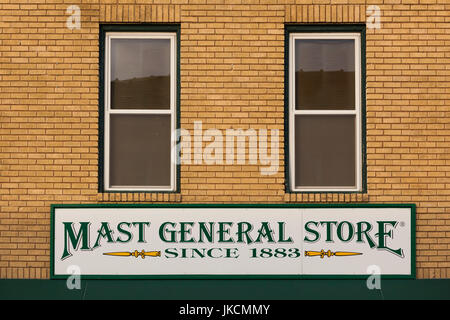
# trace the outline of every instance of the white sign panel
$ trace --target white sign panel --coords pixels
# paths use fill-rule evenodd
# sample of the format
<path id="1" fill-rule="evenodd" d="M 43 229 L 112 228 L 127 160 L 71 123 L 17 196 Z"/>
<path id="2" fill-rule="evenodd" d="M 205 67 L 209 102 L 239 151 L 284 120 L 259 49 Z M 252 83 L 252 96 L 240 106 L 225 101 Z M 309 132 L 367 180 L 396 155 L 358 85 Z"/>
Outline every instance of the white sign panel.
<path id="1" fill-rule="evenodd" d="M 381 206 L 285 206 L 270 205 L 262 206 L 191 206 L 187 205 L 169 206 L 134 205 L 130 206 L 104 205 L 92 206 L 54 205 L 52 209 L 52 278 L 66 277 L 75 266 L 86 277 L 101 276 L 111 278 L 123 276 L 150 277 L 204 276 L 209 278 L 229 276 L 286 276 L 294 277 L 335 276 L 365 276 L 369 267 L 374 266 L 384 275 L 410 277 L 414 276 L 414 227 L 414 207 L 410 205 Z"/>

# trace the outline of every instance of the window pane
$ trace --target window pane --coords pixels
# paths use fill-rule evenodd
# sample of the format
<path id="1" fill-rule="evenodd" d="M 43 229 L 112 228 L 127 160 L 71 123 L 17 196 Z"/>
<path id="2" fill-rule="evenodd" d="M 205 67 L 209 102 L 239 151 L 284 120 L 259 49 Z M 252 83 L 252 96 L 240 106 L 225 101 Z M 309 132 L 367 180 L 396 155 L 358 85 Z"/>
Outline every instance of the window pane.
<path id="1" fill-rule="evenodd" d="M 121 115 L 116 114 L 111 116 L 110 121 L 110 186 L 170 186 L 171 153 L 171 130 L 170 115 Z"/>
<path id="2" fill-rule="evenodd" d="M 355 187 L 356 183 L 355 168 L 356 164 L 355 121 L 355 116 L 351 115 L 339 116 L 311 116 L 299 115 L 295 117 L 295 187 L 331 187 L 335 186 L 344 187 Z"/>
<path id="3" fill-rule="evenodd" d="M 296 109 L 308 110 L 317 109 L 321 110 L 328 109 L 355 109 L 355 53 L 354 40 L 340 39 L 342 40 L 311 40 L 303 39 L 301 40 L 295 40 L 295 97 Z"/>
<path id="4" fill-rule="evenodd" d="M 111 39 L 111 68 L 110 72 L 111 88 L 111 109 L 170 109 L 170 39 Z"/>

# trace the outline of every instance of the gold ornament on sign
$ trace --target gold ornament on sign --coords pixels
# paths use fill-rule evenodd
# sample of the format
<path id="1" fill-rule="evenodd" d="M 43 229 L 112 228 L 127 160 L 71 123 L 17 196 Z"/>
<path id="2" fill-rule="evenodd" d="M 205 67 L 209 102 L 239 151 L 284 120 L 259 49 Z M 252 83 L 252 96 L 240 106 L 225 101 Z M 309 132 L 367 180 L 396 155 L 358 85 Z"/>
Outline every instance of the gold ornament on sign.
<path id="1" fill-rule="evenodd" d="M 333 252 L 330 250 L 326 251 L 326 253 L 323 249 L 320 251 L 305 251 L 305 256 L 309 256 L 311 257 L 316 256 L 320 256 L 320 258 L 324 258 L 324 256 L 330 257 L 333 256 L 349 256 L 362 255 L 362 253 L 355 252 L 351 252 L 339 251 Z"/>
<path id="2" fill-rule="evenodd" d="M 143 250 L 139 252 L 140 251 L 136 250 L 133 252 L 115 252 L 103 253 L 103 255 L 116 256 L 123 256 L 121 257 L 129 256 L 133 256 L 136 258 L 140 256 L 141 256 L 143 260 L 146 256 L 154 257 L 157 257 L 161 256 L 161 252 L 159 251 L 152 251 L 146 252 Z"/>

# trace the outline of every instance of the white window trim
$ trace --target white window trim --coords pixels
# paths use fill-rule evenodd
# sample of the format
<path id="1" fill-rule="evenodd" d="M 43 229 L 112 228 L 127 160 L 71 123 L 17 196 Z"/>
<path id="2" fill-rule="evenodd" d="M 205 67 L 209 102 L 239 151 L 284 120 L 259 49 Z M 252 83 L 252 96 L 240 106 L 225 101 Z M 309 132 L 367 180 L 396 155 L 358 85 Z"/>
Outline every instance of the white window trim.
<path id="1" fill-rule="evenodd" d="M 175 132 L 176 127 L 177 85 L 177 56 L 177 41 L 175 33 L 145 32 L 106 32 L 105 37 L 105 69 L 104 98 L 104 122 L 105 126 L 104 139 L 104 191 L 124 191 L 147 192 L 176 191 L 176 176 L 175 145 L 176 141 Z M 170 186 L 110 186 L 110 165 L 109 161 L 110 153 L 110 114 L 171 114 L 171 169 Z M 171 79 L 170 98 L 170 109 L 154 109 L 148 110 L 132 109 L 112 110 L 110 106 L 110 69 L 111 39 L 122 39 L 169 39 L 171 52 L 170 63 L 170 75 Z"/>
<path id="2" fill-rule="evenodd" d="M 298 192 L 357 192 L 362 190 L 362 148 L 361 144 L 362 134 L 361 105 L 362 101 L 361 88 L 361 35 L 358 33 L 291 33 L 289 40 L 289 129 L 289 177 L 291 191 Z M 355 158 L 355 167 L 356 187 L 331 186 L 321 187 L 295 187 L 295 115 L 356 115 L 355 131 L 356 142 Z M 295 39 L 351 39 L 355 40 L 355 110 L 295 110 Z"/>

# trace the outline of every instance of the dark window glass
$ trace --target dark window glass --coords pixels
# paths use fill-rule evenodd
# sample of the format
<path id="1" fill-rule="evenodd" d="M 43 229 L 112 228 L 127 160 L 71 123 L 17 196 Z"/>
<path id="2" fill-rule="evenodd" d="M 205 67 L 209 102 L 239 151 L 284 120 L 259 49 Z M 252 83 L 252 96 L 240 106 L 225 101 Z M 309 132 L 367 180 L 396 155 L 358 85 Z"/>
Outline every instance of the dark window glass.
<path id="1" fill-rule="evenodd" d="M 170 109 L 170 40 L 166 39 L 111 39 L 111 60 L 110 64 L 111 96 L 110 103 L 112 109 Z"/>
<path id="2" fill-rule="evenodd" d="M 340 109 L 351 110 L 355 109 L 355 47 L 354 40 L 318 40 L 300 39 L 302 40 L 295 40 L 295 106 L 297 110 L 331 110 Z"/>
<path id="3" fill-rule="evenodd" d="M 117 186 L 170 186 L 171 168 L 170 146 L 171 146 L 171 115 L 134 115 L 112 114 L 110 120 L 110 184 L 112 187 Z"/>
<path id="4" fill-rule="evenodd" d="M 335 116 L 296 115 L 295 120 L 295 187 L 331 187 L 335 186 L 344 187 L 356 186 L 356 177 L 355 168 L 356 164 L 355 149 L 355 115 Z"/>

